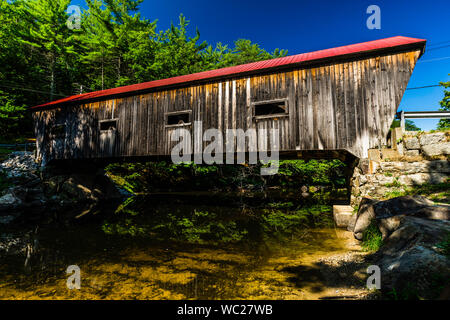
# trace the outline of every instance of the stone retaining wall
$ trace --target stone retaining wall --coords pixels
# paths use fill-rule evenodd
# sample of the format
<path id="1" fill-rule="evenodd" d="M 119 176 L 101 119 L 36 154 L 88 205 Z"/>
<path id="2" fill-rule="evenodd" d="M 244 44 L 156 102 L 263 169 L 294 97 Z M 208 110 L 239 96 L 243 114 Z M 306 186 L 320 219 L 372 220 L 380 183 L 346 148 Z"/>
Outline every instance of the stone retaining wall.
<path id="1" fill-rule="evenodd" d="M 404 156 L 418 156 L 431 157 L 445 155 L 450 155 L 450 131 L 445 132 L 436 132 L 432 133 L 414 132 L 408 132 L 403 136 L 402 143 L 404 147 L 403 152 Z"/>
<path id="2" fill-rule="evenodd" d="M 440 184 L 448 181 L 450 174 L 450 165 L 449 161 L 450 153 L 450 131 L 445 132 L 408 132 L 400 138 L 395 140 L 396 144 L 392 149 L 369 150 L 369 159 L 362 159 L 355 169 L 352 179 L 352 190 L 351 205 L 355 206 L 358 205 L 362 197 L 368 197 L 376 199 L 386 199 L 393 191 L 425 184 Z M 395 131 L 393 131 L 393 138 L 395 139 Z"/>

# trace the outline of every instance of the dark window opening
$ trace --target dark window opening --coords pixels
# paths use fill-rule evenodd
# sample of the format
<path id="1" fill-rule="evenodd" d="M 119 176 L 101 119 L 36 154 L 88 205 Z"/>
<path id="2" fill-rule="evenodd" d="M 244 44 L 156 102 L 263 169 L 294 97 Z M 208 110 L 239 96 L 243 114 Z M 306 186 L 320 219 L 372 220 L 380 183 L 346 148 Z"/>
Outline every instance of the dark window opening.
<path id="1" fill-rule="evenodd" d="M 286 114 L 286 106 L 285 102 L 276 102 L 272 103 L 268 103 L 260 104 L 255 105 L 255 116 L 266 116 L 273 115 Z"/>
<path id="2" fill-rule="evenodd" d="M 103 131 L 112 130 L 116 130 L 117 128 L 117 120 L 107 120 L 105 121 L 101 121 L 100 124 L 100 130 Z"/>
<path id="3" fill-rule="evenodd" d="M 65 138 L 66 131 L 66 127 L 64 124 L 60 124 L 58 125 L 54 125 L 51 129 L 51 136 L 54 138 Z"/>
<path id="4" fill-rule="evenodd" d="M 167 125 L 179 125 L 186 124 L 190 123 L 190 113 L 186 112 L 187 113 L 172 114 L 168 114 L 167 117 Z"/>

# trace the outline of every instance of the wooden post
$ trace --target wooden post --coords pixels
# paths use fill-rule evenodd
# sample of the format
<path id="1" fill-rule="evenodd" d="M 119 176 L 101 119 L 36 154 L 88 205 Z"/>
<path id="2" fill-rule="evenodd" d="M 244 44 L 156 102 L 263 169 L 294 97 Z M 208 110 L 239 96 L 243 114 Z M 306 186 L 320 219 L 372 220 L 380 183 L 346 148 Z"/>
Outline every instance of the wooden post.
<path id="1" fill-rule="evenodd" d="M 404 111 L 401 111 L 401 115 L 400 124 L 401 125 L 402 133 L 406 132 L 405 131 L 405 116 Z"/>

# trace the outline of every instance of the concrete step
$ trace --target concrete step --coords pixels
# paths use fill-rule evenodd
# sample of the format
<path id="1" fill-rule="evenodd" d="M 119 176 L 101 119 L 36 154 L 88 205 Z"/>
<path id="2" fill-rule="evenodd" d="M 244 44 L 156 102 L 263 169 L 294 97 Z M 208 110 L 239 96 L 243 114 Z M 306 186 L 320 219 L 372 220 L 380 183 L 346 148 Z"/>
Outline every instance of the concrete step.
<path id="1" fill-rule="evenodd" d="M 349 205 L 333 205 L 333 216 L 337 227 L 342 228 L 348 228 L 353 226 L 356 219 L 356 214 L 354 211 L 353 207 Z"/>

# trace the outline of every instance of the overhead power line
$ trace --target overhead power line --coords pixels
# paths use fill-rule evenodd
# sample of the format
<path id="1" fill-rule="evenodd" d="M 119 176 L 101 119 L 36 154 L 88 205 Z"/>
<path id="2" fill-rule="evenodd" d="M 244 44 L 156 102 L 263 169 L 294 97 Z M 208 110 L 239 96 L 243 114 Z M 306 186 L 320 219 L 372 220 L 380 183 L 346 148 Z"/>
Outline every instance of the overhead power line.
<path id="1" fill-rule="evenodd" d="M 405 90 L 410 90 L 421 89 L 434 87 L 438 87 L 442 85 L 437 84 L 439 85 L 430 85 L 418 87 L 408 88 Z"/>
<path id="2" fill-rule="evenodd" d="M 0 82 L 0 87 L 2 87 L 19 90 L 23 91 L 27 91 L 32 92 L 46 94 L 50 94 L 50 92 L 43 91 L 32 89 L 20 87 L 11 86 L 2 84 Z M 65 97 L 66 95 L 55 93 L 53 93 L 54 96 L 58 96 Z"/>
<path id="3" fill-rule="evenodd" d="M 445 48 L 450 47 L 450 43 L 449 45 L 445 45 L 437 47 L 430 48 L 426 51 L 431 51 Z"/>
<path id="4" fill-rule="evenodd" d="M 439 61 L 443 60 L 450 59 L 450 56 L 445 56 L 447 57 L 436 58 L 425 60 L 421 60 L 416 63 L 430 62 L 435 61 Z"/>
<path id="5" fill-rule="evenodd" d="M 427 46 L 429 47 L 433 47 L 445 44 L 450 43 L 450 40 L 446 40 L 448 41 L 437 42 L 439 43 L 433 43 Z"/>

